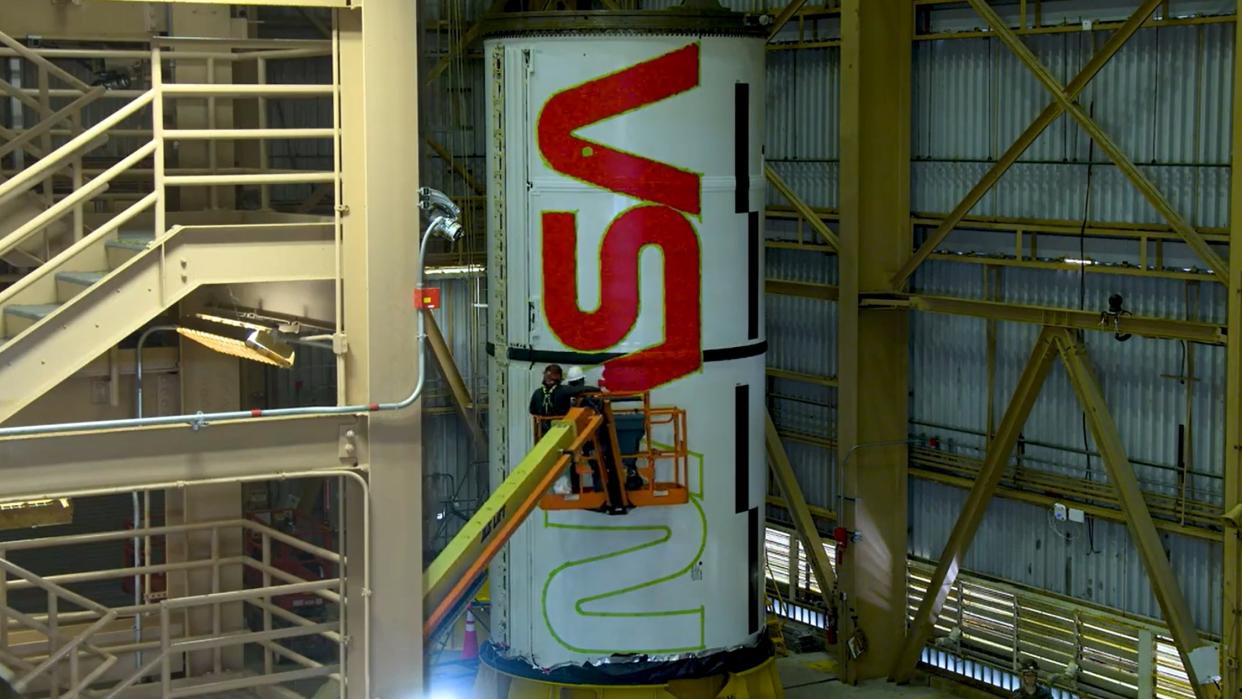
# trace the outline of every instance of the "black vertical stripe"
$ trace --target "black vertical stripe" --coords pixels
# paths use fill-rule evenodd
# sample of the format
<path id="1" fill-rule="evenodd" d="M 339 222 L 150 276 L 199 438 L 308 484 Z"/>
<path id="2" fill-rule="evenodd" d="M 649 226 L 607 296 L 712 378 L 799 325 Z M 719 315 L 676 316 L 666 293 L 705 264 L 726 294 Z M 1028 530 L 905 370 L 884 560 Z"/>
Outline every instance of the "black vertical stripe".
<path id="1" fill-rule="evenodd" d="M 759 263 L 760 251 L 759 228 L 759 212 L 748 212 L 748 339 L 759 339 L 759 304 L 761 300 L 760 291 L 760 276 Z"/>
<path id="2" fill-rule="evenodd" d="M 748 592 L 748 600 L 750 613 L 749 620 L 749 633 L 753 634 L 759 631 L 761 627 L 762 611 L 762 602 L 760 598 L 760 592 L 762 581 L 760 561 L 761 541 L 762 541 L 758 508 L 751 508 L 748 512 L 748 571 L 749 575 Z"/>
<path id="3" fill-rule="evenodd" d="M 735 386 L 735 512 L 740 514 L 750 509 L 749 490 L 750 457 L 749 452 L 749 426 L 750 422 L 749 407 L 749 385 L 744 384 Z"/>
<path id="4" fill-rule="evenodd" d="M 735 214 L 748 213 L 750 208 L 749 195 L 750 184 L 749 177 L 749 153 L 750 149 L 749 130 L 749 83 L 736 83 L 735 88 Z"/>

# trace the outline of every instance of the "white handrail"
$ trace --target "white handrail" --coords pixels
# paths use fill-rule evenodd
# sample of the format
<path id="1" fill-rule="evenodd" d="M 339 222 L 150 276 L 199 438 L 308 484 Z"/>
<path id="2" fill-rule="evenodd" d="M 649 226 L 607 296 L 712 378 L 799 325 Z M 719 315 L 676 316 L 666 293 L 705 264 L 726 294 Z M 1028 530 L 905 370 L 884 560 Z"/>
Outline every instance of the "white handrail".
<path id="1" fill-rule="evenodd" d="M 59 647 L 34 668 L 13 682 L 13 687 L 19 692 L 24 691 L 34 679 L 50 670 L 53 666 L 71 653 L 75 653 L 89 638 L 116 618 L 116 613 L 109 609 L 100 619 L 88 626 L 64 645 Z M 106 660 L 110 655 L 100 652 L 98 654 Z"/>
<path id="2" fill-rule="evenodd" d="M 55 76 L 80 92 L 86 92 L 90 90 L 91 86 L 27 47 L 15 39 L 0 31 L 0 41 L 18 54 L 43 68 L 50 74 Z"/>
<path id="3" fill-rule="evenodd" d="M 36 125 L 19 133 L 12 139 L 0 147 L 0 158 L 27 145 L 36 138 L 52 132 L 55 126 L 77 114 L 85 107 L 99 98 L 106 90 L 101 86 L 92 89 L 61 109 L 46 117 Z"/>
<path id="4" fill-rule="evenodd" d="M 104 190 L 110 182 L 123 172 L 154 153 L 156 149 L 156 142 L 152 141 L 132 153 L 86 184 L 52 206 L 37 215 L 0 240 L 0 256 L 7 253 L 23 243 L 30 236 L 54 222 L 77 206 Z"/>
<path id="5" fill-rule="evenodd" d="M 103 238 L 109 235 L 154 205 L 158 199 L 157 193 L 152 192 L 127 208 L 43 264 L 39 269 L 55 270 Z M 0 292 L 0 308 L 42 277 L 42 272 L 31 272 Z"/>
<path id="6" fill-rule="evenodd" d="M 47 157 L 39 160 L 14 177 L 0 184 L 0 206 L 30 189 L 77 156 L 79 151 L 93 144 L 110 129 L 144 108 L 154 100 L 155 92 L 149 89 L 137 98 L 69 141 Z"/>

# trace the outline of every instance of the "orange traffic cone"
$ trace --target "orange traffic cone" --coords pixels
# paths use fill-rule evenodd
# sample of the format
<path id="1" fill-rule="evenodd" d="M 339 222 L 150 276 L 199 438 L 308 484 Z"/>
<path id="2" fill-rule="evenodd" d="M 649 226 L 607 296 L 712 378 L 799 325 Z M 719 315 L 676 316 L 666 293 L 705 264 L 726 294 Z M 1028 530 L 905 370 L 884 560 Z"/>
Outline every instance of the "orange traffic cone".
<path id="1" fill-rule="evenodd" d="M 468 609 L 465 614 L 465 626 L 461 656 L 462 660 L 476 659 L 478 655 L 478 644 L 474 618 L 471 612 Z"/>

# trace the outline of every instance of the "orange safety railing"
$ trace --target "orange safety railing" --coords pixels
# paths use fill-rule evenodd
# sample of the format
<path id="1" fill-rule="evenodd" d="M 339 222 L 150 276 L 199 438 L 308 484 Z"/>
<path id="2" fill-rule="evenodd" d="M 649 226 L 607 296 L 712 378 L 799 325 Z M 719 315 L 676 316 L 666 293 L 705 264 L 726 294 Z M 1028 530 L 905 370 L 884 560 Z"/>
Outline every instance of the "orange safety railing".
<path id="1" fill-rule="evenodd" d="M 687 427 L 685 410 L 675 406 L 652 406 L 650 393 L 614 393 L 588 392 L 575 398 L 578 403 L 597 412 L 604 418 L 598 427 L 575 442 L 566 485 L 562 480 L 543 496 L 539 506 L 546 510 L 617 510 L 622 508 L 677 505 L 689 502 Z M 535 438 L 540 437 L 549 423 L 561 418 L 537 416 L 533 418 Z M 641 424 L 641 434 L 635 436 L 636 424 Z M 619 433 L 618 424 L 625 426 Z M 661 439 L 654 438 L 658 430 Z"/>

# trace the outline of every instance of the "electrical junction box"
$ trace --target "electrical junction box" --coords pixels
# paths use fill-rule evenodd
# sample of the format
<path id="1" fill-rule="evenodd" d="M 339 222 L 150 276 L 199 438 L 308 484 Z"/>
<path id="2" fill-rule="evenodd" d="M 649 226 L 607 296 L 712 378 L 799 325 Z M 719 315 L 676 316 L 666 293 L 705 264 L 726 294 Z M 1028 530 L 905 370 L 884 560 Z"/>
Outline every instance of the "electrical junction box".
<path id="1" fill-rule="evenodd" d="M 421 287 L 416 290 L 415 295 L 415 307 L 418 309 L 436 309 L 440 307 L 441 303 L 441 289 L 438 287 Z"/>
<path id="2" fill-rule="evenodd" d="M 1083 510 L 1075 508 L 1070 508 L 1068 511 L 1068 521 L 1075 523 L 1085 523 L 1085 514 Z"/>
<path id="3" fill-rule="evenodd" d="M 1210 684 L 1221 680 L 1219 650 L 1216 645 L 1204 645 L 1193 649 L 1188 655 L 1191 665 L 1200 684 Z"/>

